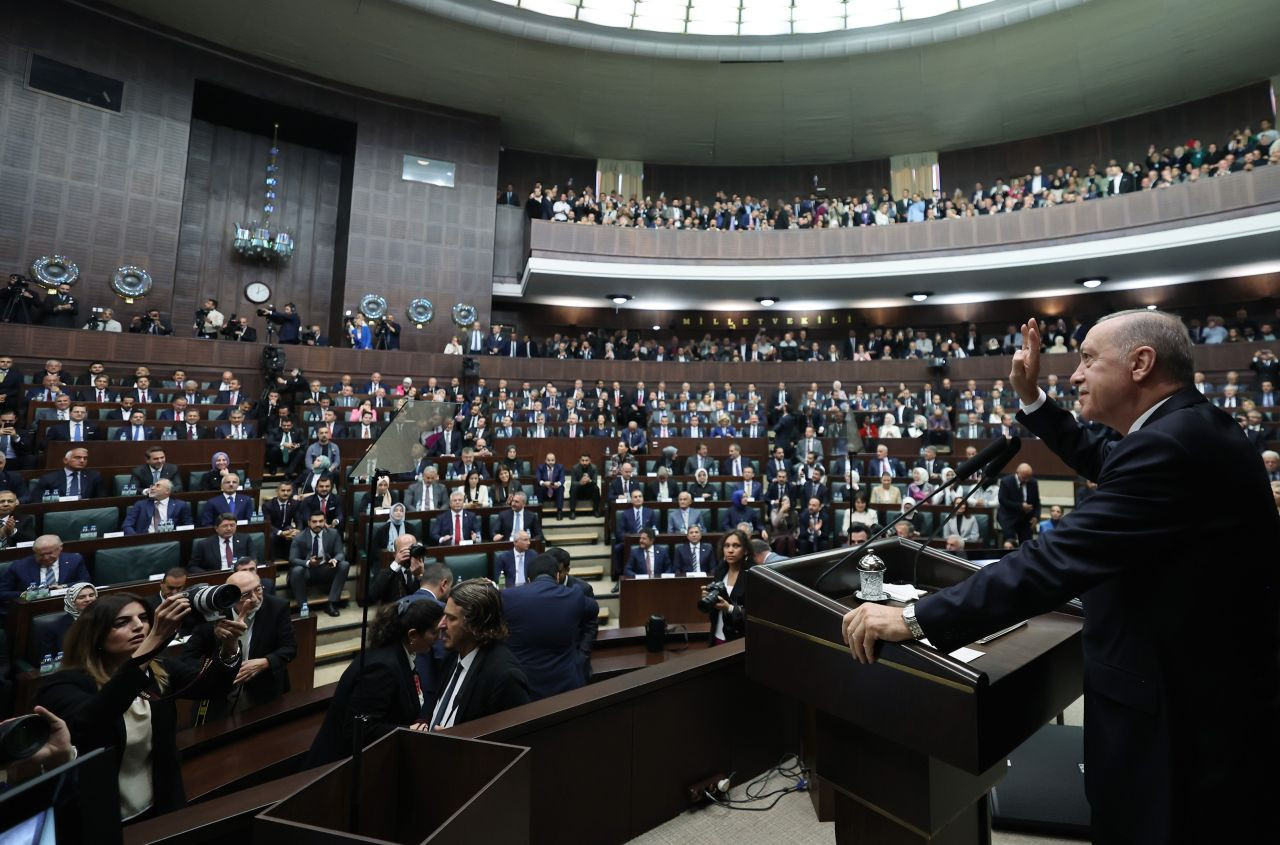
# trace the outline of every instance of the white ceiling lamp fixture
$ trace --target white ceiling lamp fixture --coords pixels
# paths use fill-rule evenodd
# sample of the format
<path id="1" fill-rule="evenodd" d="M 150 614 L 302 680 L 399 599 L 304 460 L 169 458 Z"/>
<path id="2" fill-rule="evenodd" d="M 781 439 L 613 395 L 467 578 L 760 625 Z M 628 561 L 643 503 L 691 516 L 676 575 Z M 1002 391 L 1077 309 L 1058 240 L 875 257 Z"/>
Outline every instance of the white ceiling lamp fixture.
<path id="1" fill-rule="evenodd" d="M 926 301 L 934 293 L 930 292 L 919 291 L 917 292 L 908 293 L 909 298 L 918 303 Z"/>
<path id="2" fill-rule="evenodd" d="M 1146 306 L 1146 310 L 1153 311 L 1157 310 L 1158 306 L 1154 304 L 1149 304 Z"/>
<path id="3" fill-rule="evenodd" d="M 757 303 L 765 307 L 771 307 L 777 303 L 778 299 L 776 296 L 763 296 L 756 298 Z"/>
<path id="4" fill-rule="evenodd" d="M 1108 278 L 1104 276 L 1100 276 L 1098 277 L 1092 277 L 1077 279 L 1077 283 L 1088 289 L 1094 289 L 1102 285 Z"/>
<path id="5" fill-rule="evenodd" d="M 656 324 L 655 324 L 650 327 L 654 331 L 660 331 L 660 325 Z"/>

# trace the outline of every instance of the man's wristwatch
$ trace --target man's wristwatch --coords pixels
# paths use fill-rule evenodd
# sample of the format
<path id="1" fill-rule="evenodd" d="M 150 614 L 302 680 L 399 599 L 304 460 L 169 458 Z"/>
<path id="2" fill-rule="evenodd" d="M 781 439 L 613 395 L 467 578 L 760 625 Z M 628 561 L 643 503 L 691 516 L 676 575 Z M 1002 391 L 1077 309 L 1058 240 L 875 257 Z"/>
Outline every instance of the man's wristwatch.
<path id="1" fill-rule="evenodd" d="M 916 605 L 912 603 L 903 608 L 902 617 L 912 637 L 917 640 L 925 639 L 925 635 L 916 618 Z"/>

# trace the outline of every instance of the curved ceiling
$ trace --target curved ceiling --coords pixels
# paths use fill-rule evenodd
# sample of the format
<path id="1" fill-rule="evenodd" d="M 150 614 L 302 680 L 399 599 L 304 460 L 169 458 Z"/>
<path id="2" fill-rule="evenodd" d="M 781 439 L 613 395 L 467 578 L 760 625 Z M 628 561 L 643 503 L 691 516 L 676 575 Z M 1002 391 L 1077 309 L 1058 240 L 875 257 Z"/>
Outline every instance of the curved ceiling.
<path id="1" fill-rule="evenodd" d="M 1002 2 L 928 20 L 819 36 L 751 39 L 684 36 L 683 49 L 705 59 L 644 56 L 655 44 L 638 33 L 523 13 L 519 25 L 492 30 L 423 11 L 437 0 L 274 0 L 265 19 L 262 0 L 221 0 L 217 3 L 111 0 L 115 6 L 219 45 L 330 79 L 401 97 L 498 116 L 506 146 L 569 155 L 668 163 L 773 164 L 855 161 L 914 151 L 957 149 L 1071 129 L 1204 97 L 1270 77 L 1275 68 L 1274 0 L 1096 0 L 1016 23 L 943 40 L 937 35 L 893 49 L 872 50 L 870 44 L 900 43 L 899 27 L 945 27 L 948 19 L 1003 10 Z M 730 64 L 720 59 L 725 39 L 762 57 L 797 48 L 805 58 Z M 558 43 L 561 24 L 572 23 L 598 50 Z M 464 6 L 516 12 L 497 3 L 474 0 Z"/>

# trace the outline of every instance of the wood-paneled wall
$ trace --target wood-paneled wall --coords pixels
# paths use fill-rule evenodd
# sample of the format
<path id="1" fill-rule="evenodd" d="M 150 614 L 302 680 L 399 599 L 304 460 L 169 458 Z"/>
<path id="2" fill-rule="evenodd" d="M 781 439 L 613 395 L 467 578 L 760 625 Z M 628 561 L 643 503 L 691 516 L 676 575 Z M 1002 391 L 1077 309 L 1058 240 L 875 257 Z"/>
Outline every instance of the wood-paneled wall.
<path id="1" fill-rule="evenodd" d="M 669 197 L 689 197 L 710 204 L 718 190 L 728 194 L 751 195 L 758 199 L 767 198 L 772 205 L 778 198 L 789 202 L 797 195 L 806 198 L 819 187 L 825 189 L 823 195 L 831 197 L 860 196 L 869 188 L 877 192 L 890 184 L 887 158 L 866 161 L 818 165 L 788 165 L 773 167 L 706 167 L 679 165 L 645 164 L 645 194 L 656 198 L 662 191 Z"/>
<path id="2" fill-rule="evenodd" d="M 281 186 L 272 225 L 292 231 L 297 248 L 289 263 L 261 263 L 245 259 L 232 250 L 229 242 L 234 222 L 244 225 L 262 217 L 264 167 L 272 139 L 195 119 L 192 123 L 173 305 L 176 331 L 187 334 L 188 322 L 205 297 L 214 297 L 228 319 L 235 310 L 252 315 L 241 294 L 247 283 L 260 279 L 281 295 L 274 297 L 277 305 L 292 299 L 304 314 L 318 320 L 329 313 L 333 283 L 335 236 L 340 197 L 341 155 L 280 141 Z"/>

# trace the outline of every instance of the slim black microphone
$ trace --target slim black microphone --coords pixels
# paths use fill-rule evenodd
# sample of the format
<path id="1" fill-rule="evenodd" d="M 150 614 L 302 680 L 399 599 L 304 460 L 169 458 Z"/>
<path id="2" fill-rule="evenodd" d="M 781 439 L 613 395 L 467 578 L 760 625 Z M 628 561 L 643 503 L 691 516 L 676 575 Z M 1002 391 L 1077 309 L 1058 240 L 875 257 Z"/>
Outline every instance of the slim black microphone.
<path id="1" fill-rule="evenodd" d="M 1015 436 L 1006 440 L 998 441 L 996 445 L 1002 445 L 1004 450 L 983 469 L 983 478 L 986 479 L 998 474 L 1020 450 L 1020 438 Z M 924 548 L 934 541 L 946 520 L 939 519 L 933 530 L 923 544 L 919 546 L 913 558 L 911 584 L 914 588 L 916 584 L 918 562 Z M 953 508 L 953 514 L 960 504 L 967 504 L 968 500 L 978 488 L 978 484 L 974 484 Z M 988 445 L 984 452 L 990 449 Z"/>
<path id="2" fill-rule="evenodd" d="M 1001 436 L 980 451 L 975 457 L 964 462 L 957 470 L 954 478 L 938 487 L 918 504 L 925 504 L 942 492 L 960 483 L 994 458 L 1012 442 Z M 851 557 L 859 553 L 871 543 L 883 536 L 898 522 L 907 516 L 909 512 L 904 512 L 869 536 L 867 540 L 852 549 L 829 567 L 814 581 L 813 589 L 817 589 L 820 583 L 831 573 Z"/>

